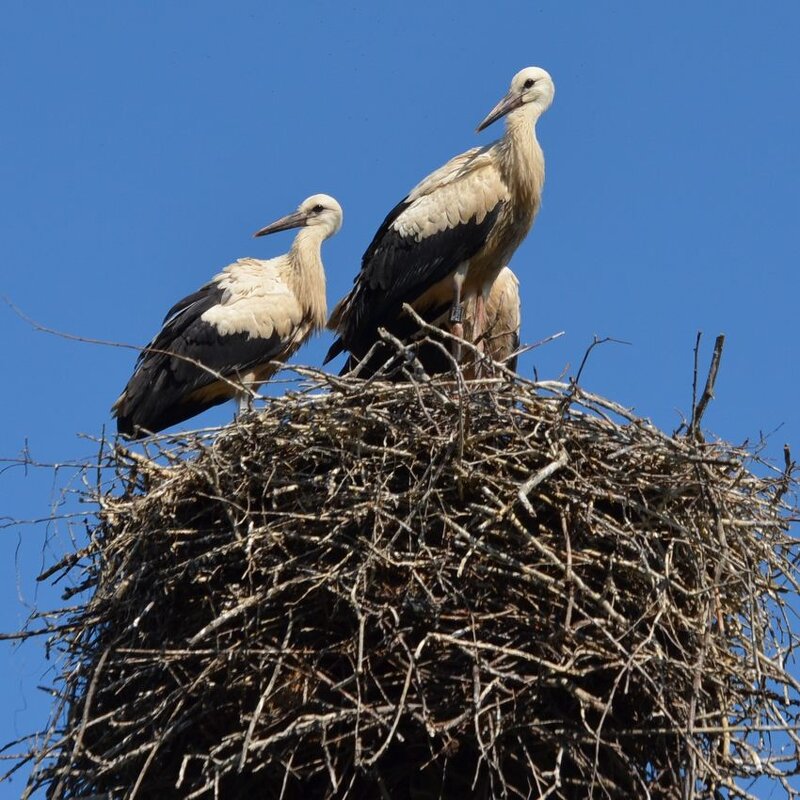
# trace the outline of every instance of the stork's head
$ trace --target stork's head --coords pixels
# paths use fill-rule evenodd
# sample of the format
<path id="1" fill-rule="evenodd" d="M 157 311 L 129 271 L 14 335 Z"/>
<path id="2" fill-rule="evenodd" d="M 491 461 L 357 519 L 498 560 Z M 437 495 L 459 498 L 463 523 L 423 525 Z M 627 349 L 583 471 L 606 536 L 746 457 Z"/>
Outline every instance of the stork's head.
<path id="1" fill-rule="evenodd" d="M 476 131 L 481 131 L 499 119 L 511 113 L 524 114 L 526 118 L 534 120 L 549 107 L 552 102 L 555 90 L 553 81 L 548 72 L 538 67 L 527 67 L 518 72 L 512 80 L 509 91 L 491 111 L 478 127 Z"/>
<path id="2" fill-rule="evenodd" d="M 295 212 L 281 218 L 259 230 L 253 236 L 258 237 L 293 228 L 310 227 L 315 227 L 324 239 L 338 232 L 342 224 L 343 216 L 342 208 L 334 198 L 325 194 L 315 194 L 303 201 Z"/>

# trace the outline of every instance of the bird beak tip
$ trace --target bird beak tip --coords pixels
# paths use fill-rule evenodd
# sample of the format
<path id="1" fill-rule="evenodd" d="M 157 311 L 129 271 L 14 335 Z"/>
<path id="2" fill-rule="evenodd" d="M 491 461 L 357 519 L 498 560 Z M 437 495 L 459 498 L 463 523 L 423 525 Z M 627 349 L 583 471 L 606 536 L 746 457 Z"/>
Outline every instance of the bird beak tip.
<path id="1" fill-rule="evenodd" d="M 495 110 L 494 110 L 481 121 L 476 128 L 476 133 L 482 132 L 493 124 L 504 115 L 495 113 Z"/>
<path id="2" fill-rule="evenodd" d="M 307 214 L 299 212 L 295 212 L 271 223 L 253 234 L 254 239 L 255 238 L 295 228 L 302 227 L 307 224 Z"/>
<path id="3" fill-rule="evenodd" d="M 497 113 L 497 106 L 480 122 L 476 128 L 476 133 L 482 132 L 496 121 L 503 115 Z"/>
<path id="4" fill-rule="evenodd" d="M 513 94 L 509 93 L 495 106 L 477 127 L 476 132 L 480 132 L 521 105 L 521 97 L 517 94 Z"/>

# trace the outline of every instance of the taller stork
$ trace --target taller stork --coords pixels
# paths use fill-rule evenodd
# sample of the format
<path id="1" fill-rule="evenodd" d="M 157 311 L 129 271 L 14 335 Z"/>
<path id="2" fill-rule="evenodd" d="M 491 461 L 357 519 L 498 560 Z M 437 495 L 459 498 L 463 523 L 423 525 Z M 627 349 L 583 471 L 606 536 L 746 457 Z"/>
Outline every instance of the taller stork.
<path id="1" fill-rule="evenodd" d="M 421 314 L 443 302 L 451 306 L 450 317 L 455 335 L 463 335 L 462 302 L 475 296 L 476 308 L 472 335 L 476 341 L 484 329 L 485 303 L 495 279 L 529 231 L 540 205 L 544 179 L 544 156 L 535 134 L 536 121 L 554 99 L 554 84 L 549 74 L 539 67 L 528 67 L 515 74 L 508 92 L 478 126 L 478 132 L 505 116 L 507 129 L 502 137 L 486 147 L 474 148 L 454 158 L 420 182 L 386 217 L 362 258 L 362 266 L 351 291 L 336 306 L 327 325 L 339 335 L 327 354 L 326 363 L 345 349 L 361 360 L 378 340 L 378 327 L 391 328 L 404 303 L 409 303 Z"/>
<path id="2" fill-rule="evenodd" d="M 321 243 L 340 229 L 343 215 L 339 202 L 326 194 L 309 196 L 296 211 L 255 232 L 256 237 L 300 227 L 289 252 L 267 261 L 244 257 L 226 267 L 202 288 L 178 302 L 167 313 L 160 331 L 140 355 L 132 377 L 112 408 L 120 435 L 134 438 L 160 431 L 227 400 L 238 397 L 241 406 L 252 390 L 278 369 L 274 362 L 287 360 L 311 334 L 324 327 L 327 313 Z"/>

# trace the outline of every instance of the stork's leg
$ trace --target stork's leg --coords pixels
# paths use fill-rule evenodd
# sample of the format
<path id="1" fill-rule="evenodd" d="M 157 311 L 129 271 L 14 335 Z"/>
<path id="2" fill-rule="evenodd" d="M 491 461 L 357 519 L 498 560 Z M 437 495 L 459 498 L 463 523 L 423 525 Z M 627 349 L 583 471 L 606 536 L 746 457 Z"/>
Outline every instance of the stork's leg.
<path id="1" fill-rule="evenodd" d="M 484 299 L 483 295 L 480 291 L 475 298 L 474 313 L 472 323 L 471 339 L 476 348 L 474 355 L 474 362 L 472 370 L 472 375 L 475 379 L 482 377 L 482 368 L 484 348 L 482 337 L 484 310 Z"/>
<path id="2" fill-rule="evenodd" d="M 456 271 L 453 276 L 454 290 L 454 297 L 450 312 L 451 332 L 454 336 L 462 340 L 464 336 L 463 315 L 462 288 L 466 275 L 467 265 L 462 265 Z M 453 341 L 452 346 L 452 354 L 457 363 L 460 363 L 462 354 L 461 344 L 457 341 Z"/>
<path id="3" fill-rule="evenodd" d="M 483 337 L 485 322 L 485 305 L 484 292 L 479 292 L 476 298 L 475 305 L 475 317 L 473 335 L 475 344 L 480 352 L 485 352 Z"/>
<path id="4" fill-rule="evenodd" d="M 236 397 L 237 408 L 235 418 L 237 419 L 252 410 L 253 406 L 251 392 L 239 392 Z"/>
<path id="5" fill-rule="evenodd" d="M 474 372 L 476 378 L 481 377 L 484 371 L 484 367 L 488 365 L 488 361 L 485 357 L 489 351 L 488 344 L 486 340 L 486 323 L 487 319 L 486 314 L 486 310 L 488 299 L 491 289 L 491 284 L 486 284 L 476 297 L 475 304 L 475 311 L 473 327 L 473 340 L 477 349 L 477 361 Z"/>

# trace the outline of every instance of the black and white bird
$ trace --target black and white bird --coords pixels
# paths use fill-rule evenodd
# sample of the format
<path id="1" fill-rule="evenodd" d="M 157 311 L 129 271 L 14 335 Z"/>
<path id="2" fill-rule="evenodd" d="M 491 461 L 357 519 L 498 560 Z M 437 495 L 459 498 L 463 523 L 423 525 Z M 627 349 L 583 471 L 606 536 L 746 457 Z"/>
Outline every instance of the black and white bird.
<path id="1" fill-rule="evenodd" d="M 345 349 L 360 361 L 379 340 L 378 327 L 390 329 L 394 320 L 399 320 L 402 303 L 410 303 L 423 317 L 429 308 L 449 304 L 453 333 L 463 337 L 463 300 L 475 298 L 475 321 L 472 337 L 480 337 L 485 326 L 485 305 L 495 278 L 530 230 L 540 204 L 544 180 L 544 157 L 535 135 L 535 124 L 554 99 L 554 84 L 547 71 L 537 67 L 528 67 L 515 74 L 509 91 L 478 126 L 478 132 L 505 116 L 506 134 L 492 144 L 470 150 L 454 158 L 420 182 L 387 216 L 362 257 L 362 266 L 351 291 L 336 306 L 327 325 L 339 335 L 327 354 L 326 363 Z"/>
<path id="2" fill-rule="evenodd" d="M 254 389 L 277 370 L 276 362 L 286 361 L 312 334 L 324 327 L 327 314 L 324 271 L 321 256 L 321 243 L 340 229 L 344 214 L 337 200 L 325 194 L 316 194 L 303 201 L 297 210 L 254 233 L 255 237 L 289 229 L 300 228 L 288 253 L 269 260 L 242 258 L 226 267 L 196 292 L 179 301 L 169 311 L 158 334 L 140 354 L 132 377 L 112 408 L 120 435 L 137 439 L 183 421 L 215 405 L 237 397 L 240 411 Z"/>

